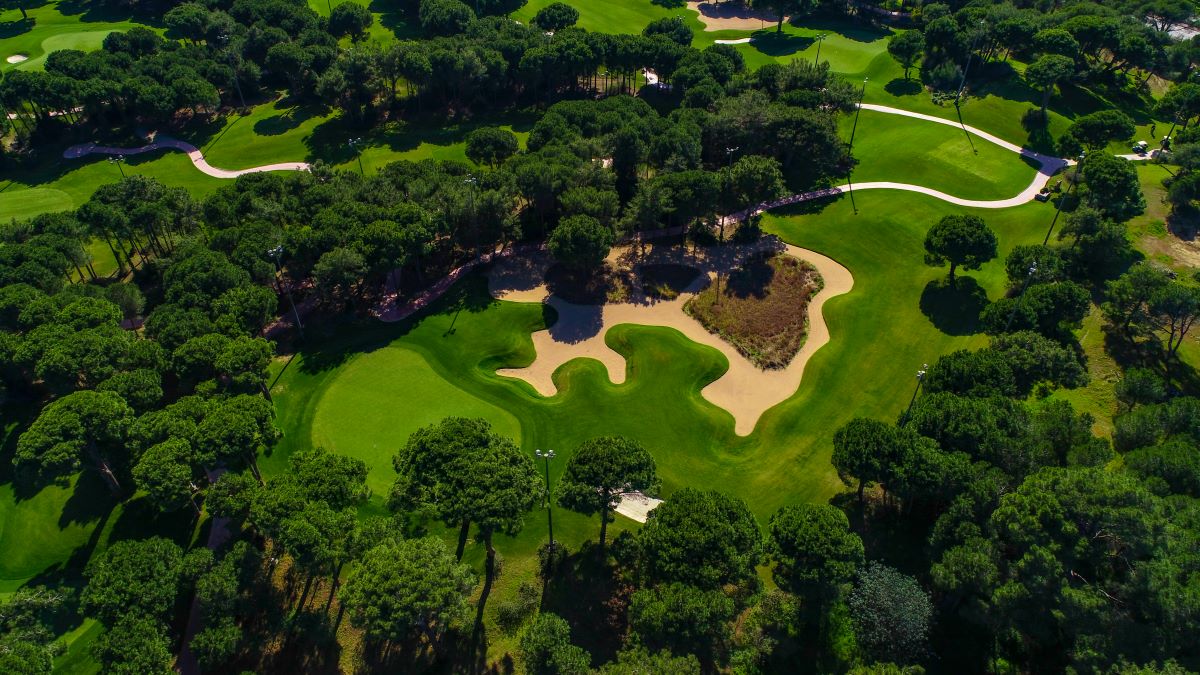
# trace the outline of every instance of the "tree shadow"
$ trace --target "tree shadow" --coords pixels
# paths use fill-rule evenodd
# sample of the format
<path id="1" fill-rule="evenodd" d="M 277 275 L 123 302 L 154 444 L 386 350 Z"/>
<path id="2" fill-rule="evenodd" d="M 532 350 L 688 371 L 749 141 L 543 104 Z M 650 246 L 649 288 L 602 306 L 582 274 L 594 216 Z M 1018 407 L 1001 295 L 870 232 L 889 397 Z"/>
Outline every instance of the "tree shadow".
<path id="1" fill-rule="evenodd" d="M 324 112 L 323 106 L 306 105 L 293 107 L 280 114 L 258 120 L 254 125 L 253 129 L 256 134 L 266 136 L 281 135 L 297 128 L 304 122 Z"/>
<path id="2" fill-rule="evenodd" d="M 104 518 L 118 504 L 104 480 L 94 471 L 89 470 L 80 474 L 74 489 L 64 505 L 59 517 L 58 526 L 64 529 L 72 525 L 90 525 Z"/>
<path id="3" fill-rule="evenodd" d="M 894 78 L 884 85 L 885 91 L 894 96 L 905 96 L 919 94 L 924 88 L 920 81 L 914 78 L 906 79 L 902 77 Z"/>
<path id="4" fill-rule="evenodd" d="M 557 320 L 548 326 L 549 333 L 554 341 L 563 343 L 572 344 L 578 343 L 598 335 L 603 327 L 603 310 L 601 305 L 580 305 L 561 301 L 552 306 L 557 312 Z"/>
<path id="5" fill-rule="evenodd" d="M 771 255 L 760 255 L 747 260 L 741 266 L 730 274 L 722 291 L 724 294 L 742 299 L 752 297 L 760 299 L 766 296 L 768 289 L 775 274 L 775 267 L 770 264 Z"/>
<path id="6" fill-rule="evenodd" d="M 979 332 L 979 313 L 989 304 L 986 293 L 973 277 L 960 276 L 953 283 L 947 278 L 942 278 L 931 281 L 925 286 L 920 299 L 920 309 L 935 327 L 949 335 L 971 335 Z"/>
<path id="7" fill-rule="evenodd" d="M 815 38 L 785 33 L 779 33 L 772 30 L 761 30 L 754 33 L 751 46 L 764 54 L 777 57 L 791 55 L 806 49 L 815 42 Z"/>
<path id="8" fill-rule="evenodd" d="M 865 21 L 848 19 L 843 15 L 836 14 L 828 15 L 818 15 L 799 17 L 795 20 L 794 25 L 801 25 L 806 28 L 818 31 L 828 31 L 850 40 L 858 42 L 874 42 L 891 35 L 892 30 Z"/>
<path id="9" fill-rule="evenodd" d="M 383 0 L 371 0 L 367 8 L 372 12 L 378 15 L 380 25 L 392 32 L 396 38 L 402 40 L 419 38 L 423 36 L 418 24 L 409 16 L 405 12 L 406 3 Z"/>
<path id="10" fill-rule="evenodd" d="M 606 553 L 601 551 L 598 545 L 589 540 L 583 544 L 579 551 L 568 556 L 545 583 L 542 600 L 542 611 L 555 613 L 567 621 L 571 628 L 572 642 L 591 654 L 594 663 L 605 663 L 614 659 L 622 644 L 622 639 L 627 630 L 627 608 L 634 588 L 621 578 L 615 566 L 608 562 Z"/>
<path id="11" fill-rule="evenodd" d="M 0 22 L 0 39 L 4 39 L 14 37 L 31 31 L 36 26 L 36 18 L 31 17 L 27 19 L 20 19 L 13 21 Z M 0 55 L 6 57 L 12 54 L 5 53 Z"/>

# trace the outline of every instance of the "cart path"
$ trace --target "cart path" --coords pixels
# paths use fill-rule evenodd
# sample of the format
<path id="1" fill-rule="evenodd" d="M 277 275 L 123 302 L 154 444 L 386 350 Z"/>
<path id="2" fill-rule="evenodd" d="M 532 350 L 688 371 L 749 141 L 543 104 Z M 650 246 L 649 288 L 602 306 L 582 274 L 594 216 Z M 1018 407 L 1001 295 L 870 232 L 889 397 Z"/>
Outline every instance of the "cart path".
<path id="1" fill-rule="evenodd" d="M 809 192 L 801 193 L 759 205 L 747 211 L 731 215 L 736 219 L 781 206 L 837 195 L 855 190 L 889 189 L 916 192 L 960 206 L 972 208 L 997 209 L 1013 207 L 1032 201 L 1055 173 L 1075 162 L 1042 154 L 1007 141 L 975 127 L 935 116 L 876 104 L 862 103 L 860 108 L 885 114 L 891 114 L 961 128 L 968 133 L 1034 161 L 1039 167 L 1033 181 L 1021 193 L 1008 199 L 992 200 L 973 200 L 960 198 L 931 188 L 907 183 L 880 181 L 855 184 L 851 183 Z M 63 152 L 64 158 L 72 159 L 94 154 L 117 156 L 140 154 L 165 148 L 184 151 L 198 170 L 212 177 L 228 179 L 251 173 L 268 171 L 309 170 L 310 166 L 307 162 L 284 162 L 237 170 L 220 169 L 209 164 L 200 149 L 189 143 L 166 136 L 159 136 L 155 142 L 137 148 L 121 148 L 88 143 L 71 146 Z M 653 71 L 643 70 L 650 85 L 658 84 L 658 77 Z M 1117 155 L 1130 161 L 1147 160 L 1150 156 L 1132 155 Z"/>
<path id="2" fill-rule="evenodd" d="M 238 170 L 229 170 L 213 167 L 205 159 L 202 151 L 190 143 L 166 136 L 159 136 L 154 142 L 137 148 L 120 148 L 89 143 L 70 146 L 63 152 L 63 157 L 69 159 L 78 158 L 91 154 L 99 154 L 113 156 L 120 156 L 140 154 L 166 148 L 179 150 L 187 154 L 194 166 L 203 173 L 216 178 L 231 179 L 247 174 L 271 171 L 309 171 L 310 165 L 305 162 L 286 162 L 266 165 Z"/>

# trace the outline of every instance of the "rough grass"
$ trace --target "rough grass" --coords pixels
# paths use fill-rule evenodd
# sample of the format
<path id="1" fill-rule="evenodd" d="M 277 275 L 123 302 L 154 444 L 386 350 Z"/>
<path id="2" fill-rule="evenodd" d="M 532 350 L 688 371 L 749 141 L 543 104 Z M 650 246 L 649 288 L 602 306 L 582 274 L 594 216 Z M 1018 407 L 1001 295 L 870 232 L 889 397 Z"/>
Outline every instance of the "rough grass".
<path id="1" fill-rule="evenodd" d="M 767 258 L 754 258 L 731 274 L 725 284 L 712 284 L 685 304 L 685 310 L 711 332 L 717 334 L 761 369 L 780 369 L 786 367 L 803 345 L 807 332 L 807 306 L 813 295 L 823 287 L 823 281 L 812 265 L 789 256 L 778 255 Z"/>

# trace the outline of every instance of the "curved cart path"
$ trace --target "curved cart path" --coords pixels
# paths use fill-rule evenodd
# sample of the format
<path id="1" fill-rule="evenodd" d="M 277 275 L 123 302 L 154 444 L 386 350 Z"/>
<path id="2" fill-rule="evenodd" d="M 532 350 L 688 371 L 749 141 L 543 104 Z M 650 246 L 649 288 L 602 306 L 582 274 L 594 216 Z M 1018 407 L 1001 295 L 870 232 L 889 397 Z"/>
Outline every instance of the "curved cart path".
<path id="1" fill-rule="evenodd" d="M 229 170 L 213 167 L 205 159 L 201 150 L 187 142 L 161 135 L 152 143 L 136 148 L 119 148 L 88 143 L 71 146 L 64 151 L 63 156 L 68 159 L 81 157 L 91 154 L 99 154 L 117 156 L 140 154 L 165 148 L 179 150 L 185 152 L 197 169 L 211 177 L 229 179 L 252 173 L 271 171 L 307 171 L 311 166 L 305 162 L 285 162 L 237 170 Z"/>
<path id="2" fill-rule="evenodd" d="M 532 334 L 536 357 L 528 367 L 497 370 L 499 375 L 525 380 L 547 398 L 559 392 L 552 375 L 564 364 L 576 358 L 593 358 L 605 366 L 610 381 L 618 385 L 626 380 L 626 359 L 607 345 L 604 338 L 609 329 L 621 323 L 674 328 L 692 341 L 718 349 L 728 360 L 729 369 L 701 391 L 703 398 L 733 415 L 737 435 L 751 434 L 763 412 L 792 396 L 799 387 L 807 361 L 831 339 L 821 310 L 828 299 L 851 291 L 854 278 L 846 268 L 821 253 L 788 245 L 771 236 L 751 245 L 724 247 L 697 257 L 672 246 L 661 256 L 657 251 L 648 258 L 635 261 L 639 264 L 668 262 L 696 267 L 704 273 L 674 300 L 659 300 L 639 296 L 633 302 L 578 306 L 550 293 L 544 281 L 545 262 L 524 266 L 515 275 L 502 263 L 492 270 L 488 281 L 494 297 L 521 302 L 545 302 L 556 309 L 558 320 L 546 329 Z M 785 253 L 814 265 L 825 284 L 808 305 L 809 330 L 805 343 L 785 369 L 761 370 L 722 338 L 710 332 L 684 311 L 684 304 L 710 282 L 710 275 L 717 274 L 724 278 L 745 260 L 764 251 Z M 512 284 L 514 275 L 522 280 Z"/>

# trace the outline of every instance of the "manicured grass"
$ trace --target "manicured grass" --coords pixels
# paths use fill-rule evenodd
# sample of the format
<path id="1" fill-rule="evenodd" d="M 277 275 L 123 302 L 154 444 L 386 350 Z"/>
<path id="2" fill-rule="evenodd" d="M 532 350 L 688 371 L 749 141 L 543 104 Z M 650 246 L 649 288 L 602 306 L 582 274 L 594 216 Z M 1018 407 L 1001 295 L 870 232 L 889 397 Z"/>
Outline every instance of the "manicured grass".
<path id="1" fill-rule="evenodd" d="M 785 368 L 804 343 L 808 321 L 807 304 L 824 283 L 810 264 L 788 256 L 754 259 L 729 275 L 722 285 L 712 284 L 686 303 L 685 311 L 712 332 L 719 335 L 760 368 Z"/>
<path id="2" fill-rule="evenodd" d="M 397 39 L 419 39 L 424 35 L 414 19 L 410 22 L 409 18 L 398 10 L 402 3 L 386 2 L 379 0 L 307 0 L 308 6 L 321 16 L 328 17 L 332 9 L 345 2 L 355 2 L 370 9 L 375 20 L 367 32 L 366 41 L 379 43 Z M 344 39 L 344 43 L 349 43 L 348 39 Z"/>
<path id="3" fill-rule="evenodd" d="M 703 25 L 699 22 L 698 13 L 684 7 L 668 8 L 652 3 L 648 0 L 562 0 L 579 11 L 579 19 L 576 25 L 589 31 L 616 34 L 640 34 L 649 23 L 657 19 L 682 15 L 697 36 L 703 31 Z M 538 11 L 550 4 L 555 0 L 531 0 L 513 14 L 511 18 L 529 24 Z"/>
<path id="4" fill-rule="evenodd" d="M 98 49 L 107 33 L 143 25 L 128 12 L 108 8 L 92 7 L 87 3 L 70 3 L 53 1 L 46 4 L 28 9 L 29 21 L 22 21 L 21 13 L 15 9 L 0 11 L 0 71 L 16 68 L 25 69 L 41 69 L 47 53 L 55 50 L 68 49 L 91 50 Z M 4 60 L 12 54 L 24 54 L 30 58 L 18 64 L 9 64 Z"/>
<path id="5" fill-rule="evenodd" d="M 75 208 L 85 202 L 99 185 L 118 182 L 121 176 L 118 167 L 99 156 L 91 156 L 79 159 L 65 159 L 61 157 L 61 148 L 50 147 L 43 151 L 43 161 L 33 167 L 15 171 L 0 172 L 0 213 L 5 218 L 27 218 L 40 213 Z M 171 149 L 153 153 L 128 156 L 122 167 L 126 175 L 140 174 L 153 177 L 170 186 L 186 188 L 193 196 L 200 198 L 210 193 L 223 183 L 222 179 L 212 178 L 198 171 L 183 153 Z"/>
<path id="6" fill-rule="evenodd" d="M 917 194 L 868 191 L 857 196 L 858 216 L 847 198 L 815 205 L 805 214 L 766 216 L 764 225 L 789 241 L 833 256 L 855 275 L 855 290 L 830 301 L 824 309 L 833 340 L 810 360 L 799 392 L 766 414 L 751 437 L 736 437 L 731 416 L 700 398 L 699 390 L 727 367 L 723 356 L 668 329 L 625 325 L 610 330 L 605 340 L 629 359 L 627 382 L 612 386 L 598 362 L 582 359 L 567 363 L 555 377 L 561 393 L 546 400 L 525 383 L 495 376 L 496 367 L 527 365 L 533 357 L 529 334 L 547 324 L 543 305 L 491 301 L 478 274 L 467 278 L 426 314 L 399 325 L 361 324 L 332 328 L 330 335 L 315 338 L 285 369 L 281 363 L 272 391 L 285 439 L 261 465 L 268 474 L 284 471 L 290 453 L 315 444 L 362 458 L 372 467 L 373 512 L 377 511 L 392 480 L 390 459 L 408 430 L 450 414 L 480 414 L 504 431 L 518 423 L 522 449 L 553 448 L 561 454 L 550 469 L 555 481 L 575 446 L 594 435 L 621 434 L 638 439 L 656 456 L 666 498 L 682 486 L 715 488 L 745 498 L 762 523 L 782 504 L 825 501 L 843 488 L 828 462 L 833 431 L 854 415 L 894 419 L 908 402 L 917 368 L 954 349 L 981 346 L 986 338 L 974 333 L 969 277 L 960 281 L 961 296 L 937 290 L 946 270 L 924 267 L 921 241 L 928 226 L 955 208 Z M 506 564 L 488 606 L 514 596 L 518 584 L 533 577 L 532 553 L 545 538 L 540 511 L 534 511 L 521 535 L 497 542 Z M 1038 241 L 1051 210 L 1036 203 L 1009 210 L 979 214 L 999 233 L 1002 256 L 1016 244 Z M 558 509 L 555 513 L 555 535 L 573 548 L 596 536 L 597 522 Z M 1003 291 L 1004 275 L 1000 260 L 971 275 L 993 299 Z M 492 657 L 513 646 L 511 638 L 489 636 Z M 471 547 L 474 564 L 482 564 L 478 547 Z"/>
<path id="7" fill-rule="evenodd" d="M 465 153 L 465 135 L 479 126 L 494 125 L 516 131 L 522 145 L 532 121 L 520 115 L 508 115 L 502 118 L 477 117 L 469 122 L 457 123 L 442 118 L 392 123 L 366 131 L 348 126 L 342 118 L 330 109 L 317 105 L 293 106 L 282 99 L 255 105 L 246 116 L 232 116 L 223 120 L 217 128 L 197 130 L 188 137 L 201 148 L 210 164 L 223 169 L 241 169 L 281 162 L 324 160 L 344 169 L 359 170 L 354 150 L 347 144 L 350 138 L 362 138 L 362 163 L 364 171 L 377 170 L 388 163 L 402 159 L 417 160 L 431 158 L 468 162 Z"/>
<path id="8" fill-rule="evenodd" d="M 313 444 L 335 447 L 344 454 L 371 459 L 369 487 L 375 495 L 384 495 L 391 486 L 393 476 L 390 459 L 405 442 L 409 435 L 419 428 L 441 421 L 440 411 L 451 410 L 462 417 L 483 417 L 491 420 L 497 432 L 513 438 L 520 438 L 520 423 L 511 414 L 456 387 L 433 372 L 417 352 L 397 347 L 386 347 L 370 354 L 358 355 L 338 372 L 336 377 L 322 393 L 312 423 Z M 412 374 L 401 384 L 395 378 L 397 372 Z M 413 407 L 413 397 L 418 391 L 421 403 Z M 406 407 L 411 409 L 399 417 L 394 413 Z"/>
<path id="9" fill-rule="evenodd" d="M 854 182 L 887 181 L 911 183 L 940 190 L 955 196 L 972 199 L 1000 199 L 1014 196 L 1027 187 L 1037 171 L 1018 154 L 951 126 L 863 109 L 854 136 L 853 154 L 861 161 L 852 174 Z M 848 140 L 854 121 L 853 115 L 842 118 L 842 134 Z"/>
<path id="10" fill-rule="evenodd" d="M 819 46 L 821 63 L 828 62 L 833 71 L 850 75 L 865 73 L 880 54 L 886 56 L 886 41 L 893 31 L 841 18 L 809 17 L 796 24 L 784 23 L 782 34 L 777 32 L 774 24 L 767 22 L 764 29 L 753 31 L 732 31 L 698 32 L 693 45 L 701 49 L 717 39 L 752 37 L 753 42 L 734 46 L 744 56 L 748 68 L 755 69 L 769 63 L 785 63 L 796 59 L 815 60 Z M 819 34 L 826 36 L 820 46 L 816 38 Z"/>

